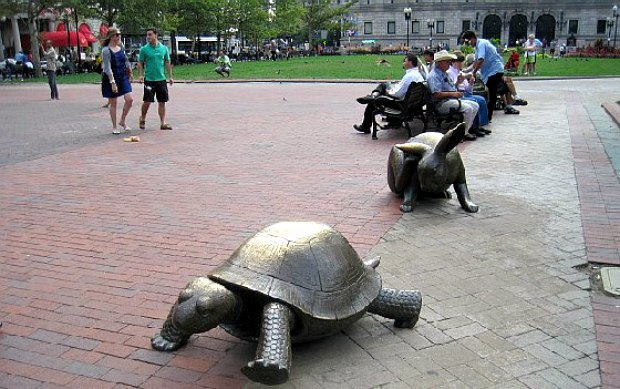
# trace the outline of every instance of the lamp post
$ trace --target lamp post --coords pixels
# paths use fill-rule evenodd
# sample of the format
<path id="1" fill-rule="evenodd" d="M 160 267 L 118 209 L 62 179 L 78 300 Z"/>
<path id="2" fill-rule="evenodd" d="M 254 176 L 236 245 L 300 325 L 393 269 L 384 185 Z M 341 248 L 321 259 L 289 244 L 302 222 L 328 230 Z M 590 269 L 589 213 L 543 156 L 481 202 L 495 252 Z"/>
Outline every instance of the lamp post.
<path id="1" fill-rule="evenodd" d="M 410 7 L 407 7 L 403 9 L 404 17 L 407 25 L 406 34 L 406 45 L 408 49 L 410 47 L 409 34 L 411 20 L 412 10 Z"/>
<path id="2" fill-rule="evenodd" d="M 433 46 L 433 30 L 435 27 L 435 23 L 434 19 L 428 19 L 427 22 L 427 26 L 430 30 L 430 37 L 429 39 L 431 49 Z"/>
<path id="3" fill-rule="evenodd" d="M 615 19 L 615 25 L 614 38 L 614 42 L 613 46 L 615 50 L 616 44 L 617 33 L 618 27 L 618 21 L 620 14 L 619 10 L 617 5 L 612 6 L 613 16 Z"/>
<path id="4" fill-rule="evenodd" d="M 606 23 L 608 30 L 607 46 L 608 48 L 610 47 L 611 35 L 611 29 L 614 25 L 614 21 L 612 17 L 607 17 L 606 19 Z"/>

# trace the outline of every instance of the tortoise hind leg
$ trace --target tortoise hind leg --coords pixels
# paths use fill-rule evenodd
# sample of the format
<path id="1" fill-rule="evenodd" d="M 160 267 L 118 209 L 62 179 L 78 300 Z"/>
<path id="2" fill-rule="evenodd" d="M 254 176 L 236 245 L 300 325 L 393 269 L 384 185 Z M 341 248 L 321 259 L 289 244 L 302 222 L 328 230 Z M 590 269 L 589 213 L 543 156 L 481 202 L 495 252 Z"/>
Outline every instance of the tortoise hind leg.
<path id="1" fill-rule="evenodd" d="M 422 304 L 422 297 L 420 292 L 416 290 L 402 290 L 387 288 L 383 288 L 377 297 L 370 306 L 368 312 L 376 314 L 390 319 L 394 319 L 394 326 L 400 328 L 413 328 L 418 319 Z"/>
<path id="2" fill-rule="evenodd" d="M 290 331 L 293 324 L 294 316 L 293 312 L 287 307 L 281 303 L 273 302 L 266 305 L 263 309 L 261 328 L 255 359 L 249 362 L 246 366 L 242 368 L 242 372 L 249 378 L 254 381 L 269 385 L 275 385 L 283 383 L 287 381 L 290 373 L 291 361 L 291 342 Z"/>

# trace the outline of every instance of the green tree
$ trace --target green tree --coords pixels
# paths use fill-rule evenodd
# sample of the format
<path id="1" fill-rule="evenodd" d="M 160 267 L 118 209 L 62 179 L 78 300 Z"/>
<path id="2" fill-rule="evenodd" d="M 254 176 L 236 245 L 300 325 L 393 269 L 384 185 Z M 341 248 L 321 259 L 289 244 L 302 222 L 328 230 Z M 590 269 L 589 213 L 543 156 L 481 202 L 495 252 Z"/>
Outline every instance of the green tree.
<path id="1" fill-rule="evenodd" d="M 32 60 L 36 76 L 41 78 L 42 74 L 40 59 L 40 54 L 39 45 L 40 47 L 38 20 L 41 11 L 52 6 L 52 2 L 45 0 L 0 0 L 0 9 L 3 16 L 12 16 L 16 14 L 23 13 L 27 15 L 27 20 L 28 32 L 30 37 L 31 45 Z"/>
<path id="2" fill-rule="evenodd" d="M 348 1 L 342 5 L 338 6 L 332 6 L 330 0 L 304 0 L 303 3 L 305 11 L 302 17 L 303 25 L 309 43 L 313 44 L 313 38 L 316 31 L 323 30 L 339 30 L 342 17 L 343 14 L 347 13 L 351 6 L 355 4 L 357 0 Z"/>

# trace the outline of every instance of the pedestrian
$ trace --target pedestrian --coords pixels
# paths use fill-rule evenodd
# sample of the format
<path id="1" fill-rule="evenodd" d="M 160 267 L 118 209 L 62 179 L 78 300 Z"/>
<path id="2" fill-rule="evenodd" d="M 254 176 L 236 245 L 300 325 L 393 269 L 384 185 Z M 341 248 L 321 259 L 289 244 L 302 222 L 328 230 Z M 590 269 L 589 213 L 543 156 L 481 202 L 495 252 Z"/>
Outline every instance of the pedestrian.
<path id="1" fill-rule="evenodd" d="M 536 68 L 537 52 L 538 48 L 536 43 L 534 34 L 529 34 L 528 38 L 523 45 L 525 58 L 525 62 L 523 66 L 522 74 L 525 75 L 531 74 L 532 75 L 536 75 Z"/>
<path id="2" fill-rule="evenodd" d="M 148 28 L 146 36 L 147 42 L 140 50 L 138 63 L 137 66 L 140 82 L 144 84 L 143 103 L 141 109 L 141 115 L 139 121 L 139 125 L 141 129 L 145 129 L 146 116 L 148 112 L 150 105 L 157 97 L 158 105 L 158 113 L 160 120 L 160 130 L 172 130 L 172 126 L 165 121 L 166 109 L 165 105 L 169 98 L 168 89 L 166 83 L 165 69 L 168 73 L 168 82 L 172 87 L 173 83 L 172 69 L 169 52 L 166 46 L 158 41 L 158 33 L 156 28 Z"/>
<path id="3" fill-rule="evenodd" d="M 130 128 L 126 124 L 126 118 L 133 104 L 132 89 L 131 83 L 133 80 L 133 76 L 128 58 L 120 42 L 121 31 L 116 28 L 110 28 L 106 37 L 103 42 L 102 57 L 102 93 L 103 97 L 108 99 L 109 107 L 109 111 L 112 123 L 112 134 L 119 134 L 122 132 L 117 128 L 117 97 L 124 97 L 124 104 L 120 120 L 118 124 L 123 128 L 124 132 L 129 132 Z"/>
<path id="4" fill-rule="evenodd" d="M 55 50 L 50 40 L 45 42 L 45 46 L 41 45 L 41 49 L 43 53 L 43 58 L 46 62 L 46 71 L 51 92 L 51 100 L 59 100 L 59 96 L 58 91 L 56 80 L 56 67 L 57 55 Z"/>
<path id="5" fill-rule="evenodd" d="M 483 82 L 488 89 L 488 100 L 487 102 L 489 122 L 492 122 L 492 118 L 498 96 L 498 85 L 502 82 L 504 74 L 504 66 L 502 57 L 498 53 L 497 49 L 489 40 L 481 38 L 477 38 L 474 31 L 469 30 L 464 32 L 461 36 L 465 45 L 469 45 L 475 47 L 475 60 L 471 69 L 474 74 L 479 70 Z M 518 111 L 509 105 L 505 108 L 504 112 L 508 114 L 518 114 Z"/>

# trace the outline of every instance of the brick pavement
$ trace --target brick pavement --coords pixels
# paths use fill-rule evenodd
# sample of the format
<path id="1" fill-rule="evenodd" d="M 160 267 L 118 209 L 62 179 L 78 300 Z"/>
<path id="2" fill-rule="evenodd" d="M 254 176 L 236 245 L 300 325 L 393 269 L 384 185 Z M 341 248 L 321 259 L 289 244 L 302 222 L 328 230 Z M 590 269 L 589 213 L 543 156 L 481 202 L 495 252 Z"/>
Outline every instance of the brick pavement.
<path id="1" fill-rule="evenodd" d="M 517 84 L 530 103 L 519 116 L 495 115 L 492 136 L 462 146 L 472 196 L 482 208 L 477 215 L 464 214 L 455 200 L 428 200 L 403 217 L 385 181 L 385 163 L 390 145 L 403 139 L 403 133 L 385 132 L 375 142 L 351 130 L 350 124 L 361 119 L 361 109 L 351 97 L 367 92 L 368 84 L 228 84 L 174 85 L 169 118 L 177 129 L 171 132 L 154 131 L 154 111 L 140 143 L 125 143 L 107 133 L 106 112 L 100 109 L 97 85 L 63 86 L 61 102 L 35 101 L 38 117 L 71 117 L 69 123 L 32 120 L 29 102 L 47 95 L 44 85 L 0 88 L 1 121 L 9 124 L 0 135 L 3 168 L 0 174 L 0 237 L 2 241 L 0 314 L 5 324 L 0 331 L 0 387 L 204 388 L 260 387 L 245 380 L 238 370 L 253 354 L 253 346 L 217 330 L 193 338 L 186 348 L 168 355 L 150 350 L 149 337 L 158 329 L 180 289 L 192 276 L 206 274 L 258 228 L 275 221 L 297 219 L 324 221 L 343 232 L 361 254 L 382 255 L 380 270 L 388 287 L 419 287 L 426 298 L 421 320 L 413 331 L 397 330 L 380 318 L 369 316 L 332 338 L 295 348 L 291 381 L 282 387 L 307 388 L 424 387 L 614 387 L 620 380 L 618 301 L 590 291 L 588 273 L 580 270 L 590 258 L 618 240 L 613 176 L 601 151 L 609 143 L 592 136 L 610 119 L 597 115 L 601 102 L 618 99 L 618 81 L 532 81 Z M 604 210 L 584 200 L 597 193 L 606 201 Z M 68 126 L 74 130 L 72 141 L 61 136 Z M 582 151 L 582 139 L 592 139 L 594 145 Z M 10 146 L 10 139 L 22 139 L 20 147 Z M 22 133 L 31 130 L 35 139 Z"/>

